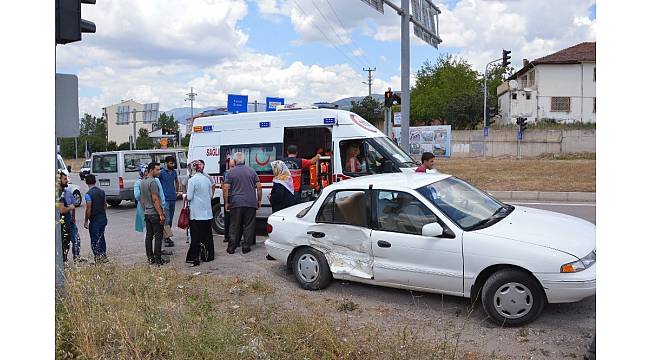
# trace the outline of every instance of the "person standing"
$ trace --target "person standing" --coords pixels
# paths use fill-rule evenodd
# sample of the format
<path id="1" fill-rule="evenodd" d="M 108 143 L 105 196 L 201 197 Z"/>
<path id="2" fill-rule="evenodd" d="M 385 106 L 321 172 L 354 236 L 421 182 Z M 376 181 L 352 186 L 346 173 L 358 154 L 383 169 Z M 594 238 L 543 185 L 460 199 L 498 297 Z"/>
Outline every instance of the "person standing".
<path id="1" fill-rule="evenodd" d="M 191 241 L 186 258 L 186 262 L 191 263 L 195 266 L 199 265 L 201 260 L 208 262 L 214 260 L 214 246 L 211 223 L 213 217 L 211 203 L 213 188 L 210 179 L 204 175 L 204 163 L 201 161 L 195 161 L 192 166 L 196 169 L 196 174 L 188 180 L 186 199 L 188 200 L 190 211 L 190 235 Z"/>
<path id="2" fill-rule="evenodd" d="M 421 159 L 421 163 L 423 163 L 414 171 L 417 173 L 426 173 L 428 169 L 429 170 L 435 170 L 434 167 L 434 160 L 435 156 L 430 152 L 424 152 L 422 155 Z"/>
<path id="3" fill-rule="evenodd" d="M 233 156 L 235 163 L 235 167 L 229 170 L 228 178 L 224 184 L 223 189 L 225 201 L 225 210 L 231 212 L 230 217 L 230 241 L 227 250 L 228 254 L 233 254 L 238 246 L 243 235 L 242 253 L 245 254 L 251 251 L 251 246 L 255 241 L 255 226 L 256 212 L 261 206 L 262 189 L 260 180 L 256 172 L 251 168 L 245 164 L 244 154 L 240 152 L 236 152 Z"/>
<path id="4" fill-rule="evenodd" d="M 271 162 L 274 177 L 273 180 L 273 187 L 269 196 L 270 201 L 273 213 L 294 205 L 295 203 L 294 191 L 292 178 L 289 170 L 286 164 L 279 160 Z"/>
<path id="5" fill-rule="evenodd" d="M 140 198 L 144 211 L 144 217 L 146 230 L 145 247 L 147 257 L 150 264 L 164 265 L 167 261 L 162 260 L 161 254 L 163 231 L 163 226 L 165 222 L 165 215 L 162 204 L 159 186 L 155 179 L 160 174 L 160 164 L 156 162 L 151 162 L 148 166 L 148 175 L 140 182 Z M 154 242 L 152 250 L 152 240 Z"/>
<path id="6" fill-rule="evenodd" d="M 85 181 L 89 188 L 85 196 L 86 206 L 85 212 L 84 227 L 89 230 L 90 239 L 95 263 L 104 263 L 108 261 L 106 253 L 105 229 L 107 225 L 107 220 L 106 211 L 107 205 L 105 192 L 96 186 L 96 177 L 92 174 L 85 175 Z"/>
<path id="7" fill-rule="evenodd" d="M 316 163 L 320 158 L 320 154 L 316 154 L 312 159 L 308 160 L 297 157 L 298 149 L 296 145 L 290 145 L 287 149 L 287 157 L 282 160 L 287 166 L 291 173 L 294 185 L 294 196 L 296 200 L 296 204 L 302 202 L 301 194 L 302 176 L 303 170 L 308 170 L 311 165 Z"/>
<path id="8" fill-rule="evenodd" d="M 71 240 L 73 241 L 73 256 L 75 253 L 75 246 L 73 238 L 74 214 L 75 211 L 74 200 L 71 194 L 66 188 L 68 185 L 68 178 L 66 174 L 60 171 L 59 176 L 59 200 L 58 198 L 60 216 L 62 216 L 61 231 L 62 249 L 63 261 L 66 262 Z M 75 262 L 78 255 L 79 250 L 77 246 L 77 255 L 75 255 Z"/>
<path id="9" fill-rule="evenodd" d="M 165 158 L 165 169 L 162 169 L 158 178 L 162 186 L 165 199 L 163 202 L 165 205 L 165 212 L 166 220 L 165 225 L 172 227 L 176 203 L 177 195 L 180 188 L 179 183 L 178 175 L 176 171 L 176 161 L 174 157 L 170 155 Z M 164 238 L 165 247 L 174 247 L 174 242 L 169 238 Z"/>
<path id="10" fill-rule="evenodd" d="M 224 242 L 229 243 L 230 241 L 230 211 L 226 211 L 224 205 Z M 229 169 L 233 168 L 235 166 L 234 162 L 235 161 L 229 158 L 226 161 L 226 170 L 224 174 L 224 183 L 228 178 Z M 224 204 L 225 206 L 225 202 L 224 200 Z"/>

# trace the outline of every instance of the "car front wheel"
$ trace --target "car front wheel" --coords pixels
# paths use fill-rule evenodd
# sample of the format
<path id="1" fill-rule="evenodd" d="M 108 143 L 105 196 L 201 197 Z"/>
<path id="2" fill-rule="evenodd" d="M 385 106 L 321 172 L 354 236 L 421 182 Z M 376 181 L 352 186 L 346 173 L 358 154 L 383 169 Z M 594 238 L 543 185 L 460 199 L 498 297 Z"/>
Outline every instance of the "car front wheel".
<path id="1" fill-rule="evenodd" d="M 540 315 L 546 303 L 546 298 L 543 289 L 536 279 L 529 274 L 523 271 L 515 269 L 504 269 L 493 274 L 488 278 L 483 287 L 481 295 L 481 300 L 485 311 L 493 322 L 501 326 L 520 326 L 533 321 Z"/>
<path id="2" fill-rule="evenodd" d="M 310 290 L 318 290 L 326 287 L 332 282 L 332 275 L 329 266 L 325 257 L 322 253 L 312 248 L 307 247 L 299 249 L 293 257 L 293 273 L 303 289 Z"/>

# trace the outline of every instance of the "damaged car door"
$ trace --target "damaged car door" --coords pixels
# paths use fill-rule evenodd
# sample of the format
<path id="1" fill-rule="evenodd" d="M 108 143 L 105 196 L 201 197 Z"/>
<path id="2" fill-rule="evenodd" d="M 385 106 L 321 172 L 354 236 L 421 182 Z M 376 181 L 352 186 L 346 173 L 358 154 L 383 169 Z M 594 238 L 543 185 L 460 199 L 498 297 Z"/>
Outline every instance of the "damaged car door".
<path id="1" fill-rule="evenodd" d="M 367 190 L 346 190 L 331 192 L 323 202 L 316 219 L 316 223 L 307 227 L 307 234 L 310 245 L 323 253 L 327 259 L 331 272 L 335 275 L 348 275 L 366 279 L 372 279 L 370 232 L 368 227 L 369 207 L 369 196 Z"/>
<path id="2" fill-rule="evenodd" d="M 414 195 L 406 192 L 387 190 L 376 190 L 373 195 L 374 219 L 372 235 L 373 270 L 375 281 L 409 286 L 457 295 L 463 295 L 463 267 L 461 234 L 456 235 L 436 216 L 434 212 Z M 436 223 L 446 230 L 438 237 L 423 236 L 422 229 L 425 225 Z"/>

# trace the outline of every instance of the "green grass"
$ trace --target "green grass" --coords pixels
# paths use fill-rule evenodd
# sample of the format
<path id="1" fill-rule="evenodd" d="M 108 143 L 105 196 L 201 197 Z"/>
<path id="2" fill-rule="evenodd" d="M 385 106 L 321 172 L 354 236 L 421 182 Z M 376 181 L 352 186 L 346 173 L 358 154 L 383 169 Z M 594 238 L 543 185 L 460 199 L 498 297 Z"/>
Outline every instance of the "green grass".
<path id="1" fill-rule="evenodd" d="M 267 299 L 276 290 L 261 279 L 222 278 L 204 275 L 194 276 L 172 268 L 165 269 L 134 266 L 107 265 L 72 268 L 66 270 L 65 294 L 56 308 L 56 358 L 61 359 L 327 359 L 449 359 L 462 358 L 481 359 L 488 358 L 475 352 L 463 353 L 454 346 L 456 340 L 433 342 L 408 327 L 388 331 L 372 325 L 353 328 L 346 322 L 338 322 L 316 307 L 294 311 Z"/>

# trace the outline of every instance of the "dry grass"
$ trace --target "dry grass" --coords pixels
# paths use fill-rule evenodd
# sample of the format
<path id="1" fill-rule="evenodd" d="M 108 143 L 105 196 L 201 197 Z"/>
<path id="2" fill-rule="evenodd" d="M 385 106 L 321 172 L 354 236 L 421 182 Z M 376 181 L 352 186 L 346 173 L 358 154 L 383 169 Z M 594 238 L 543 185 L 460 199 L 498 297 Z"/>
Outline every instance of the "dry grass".
<path id="1" fill-rule="evenodd" d="M 64 159 L 64 163 L 67 165 L 71 166 L 73 172 L 78 172 L 85 161 L 87 159 L 80 158 L 78 159 Z"/>
<path id="2" fill-rule="evenodd" d="M 370 325 L 354 329 L 346 322 L 338 323 L 317 307 L 306 309 L 307 316 L 274 303 L 270 305 L 265 296 L 275 290 L 260 279 L 220 278 L 202 275 L 194 276 L 172 269 L 110 265 L 66 269 L 66 291 L 63 299 L 56 309 L 56 358 L 103 359 L 442 359 L 486 359 L 478 352 L 462 352 L 455 348 L 453 339 L 442 343 L 423 338 L 407 327 L 385 331 Z"/>
<path id="3" fill-rule="evenodd" d="M 465 180 L 482 189 L 500 191 L 520 190 L 539 191 L 563 191 L 596 192 L 596 159 L 558 160 L 542 158 L 536 159 L 516 159 L 510 158 L 484 159 L 448 159 L 440 158 L 435 160 L 437 169 L 442 172 L 454 175 Z"/>

